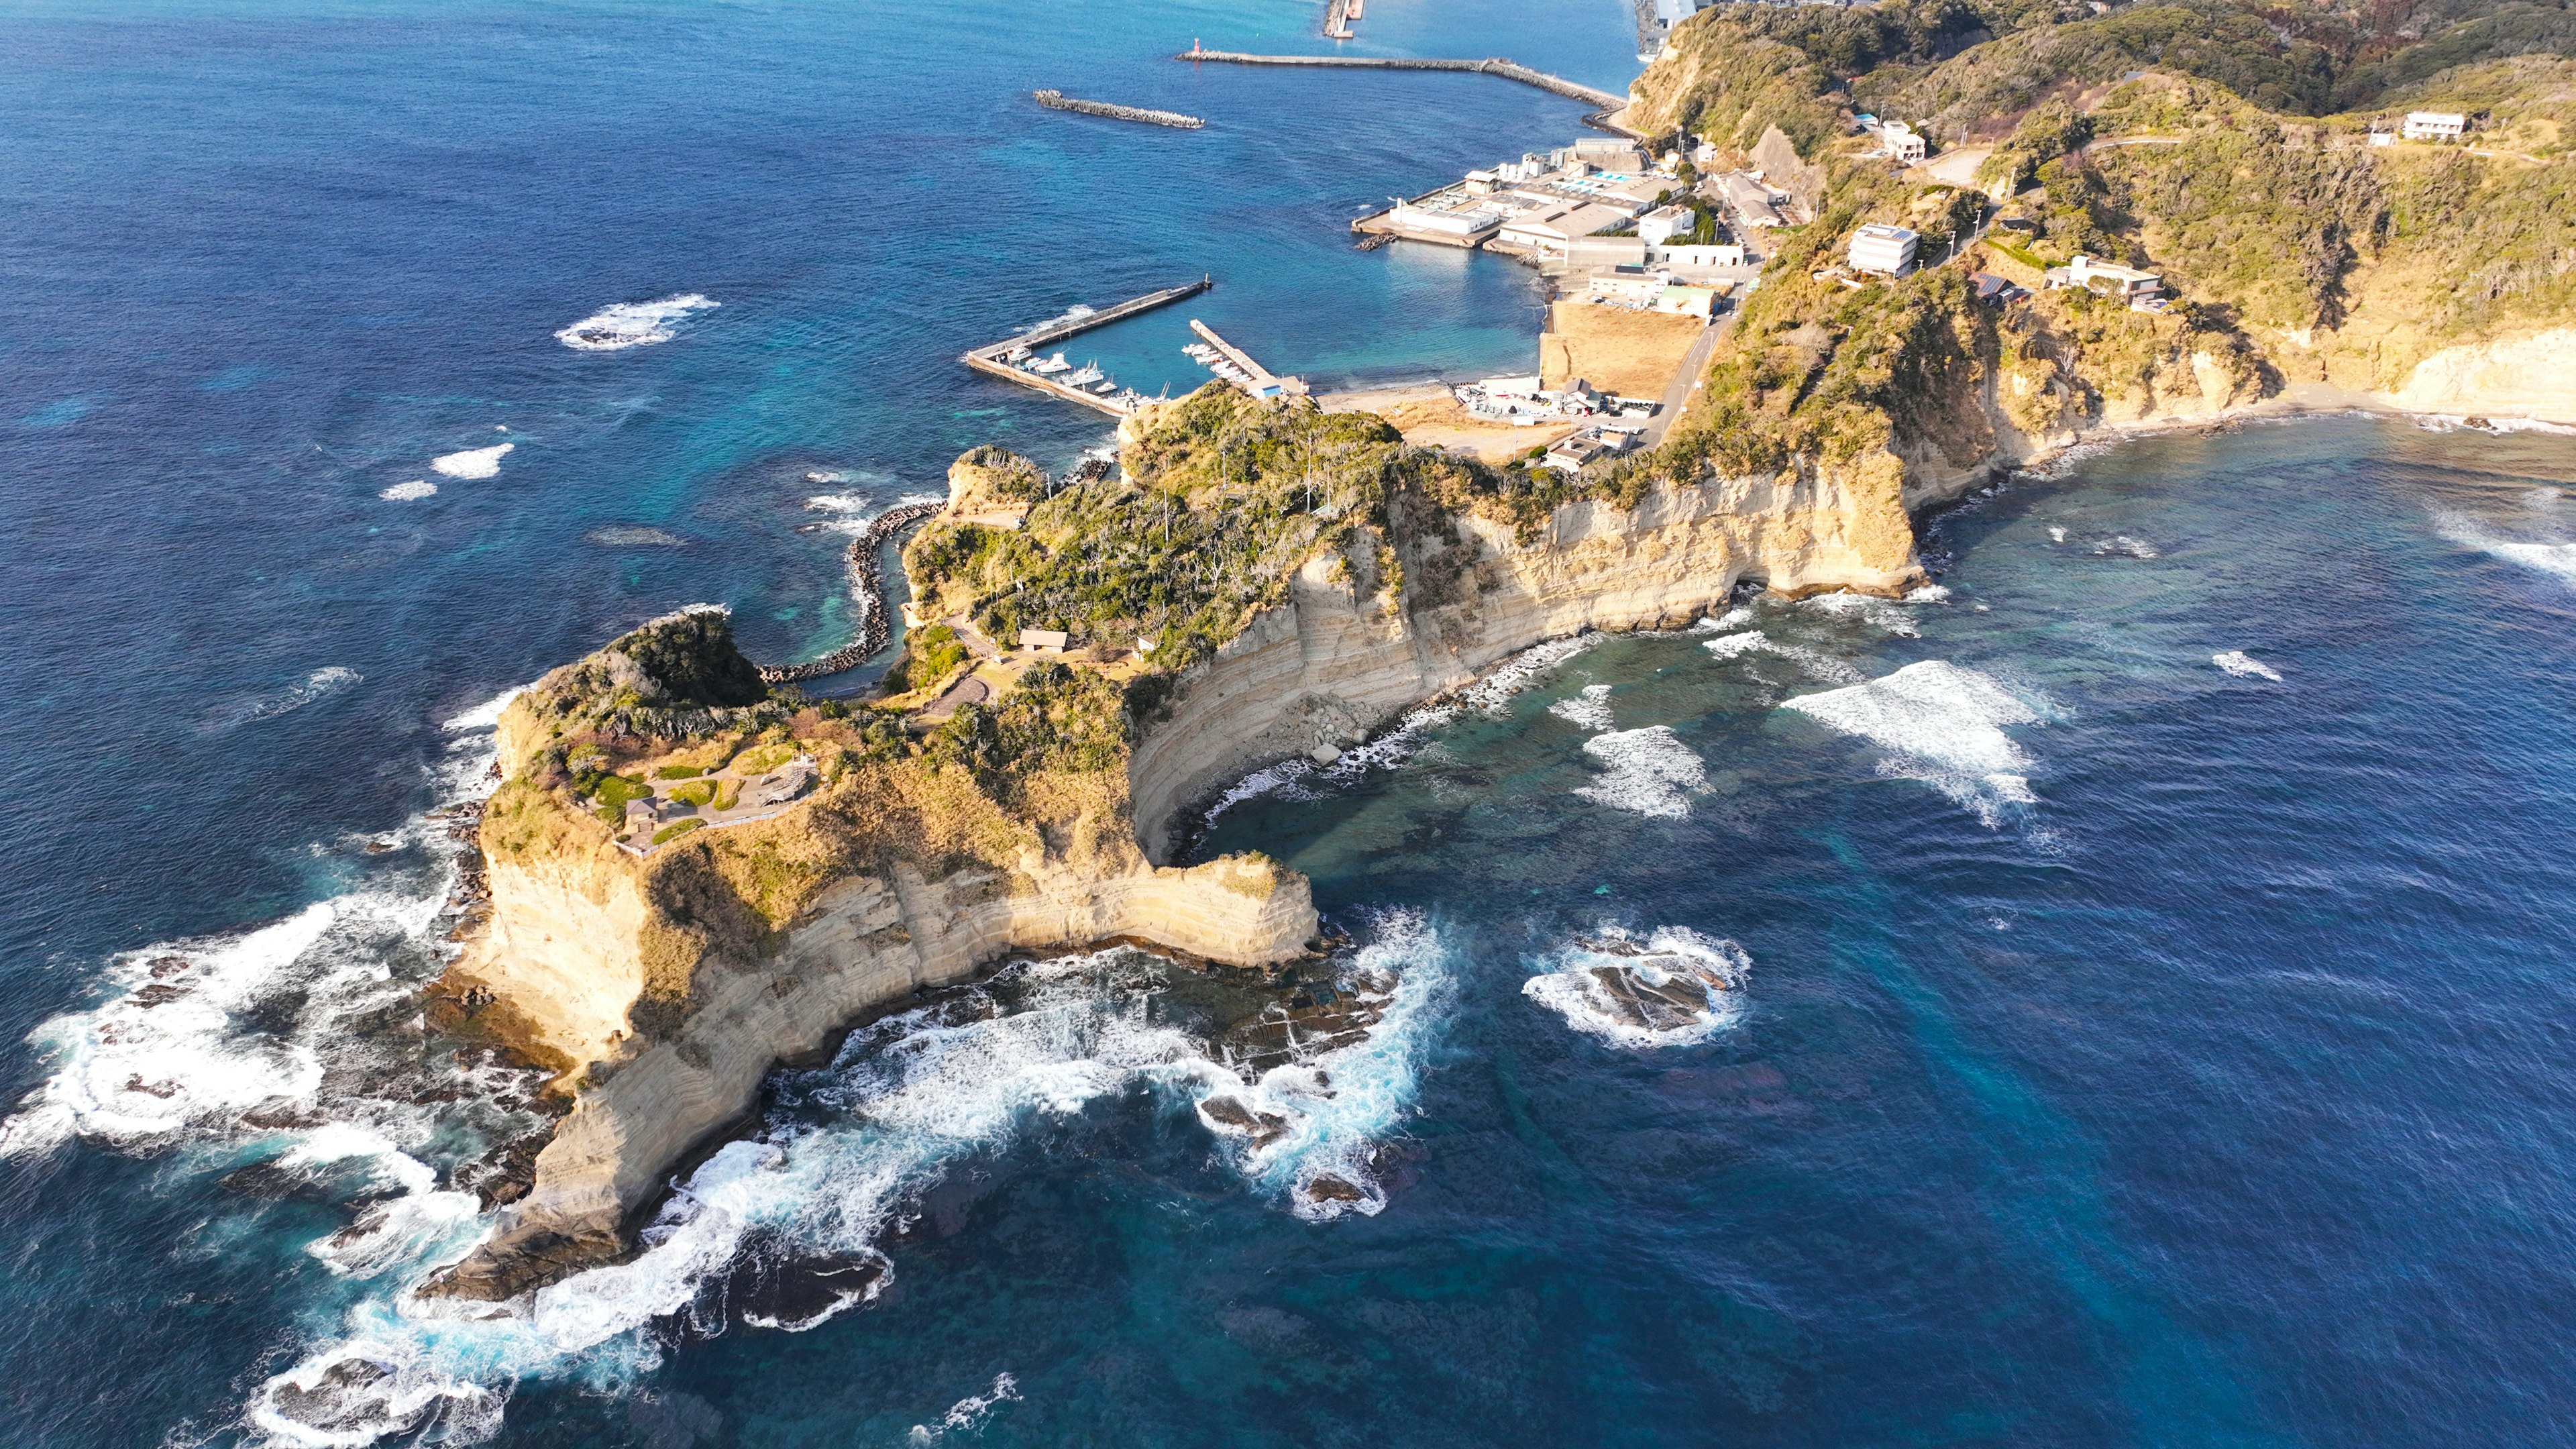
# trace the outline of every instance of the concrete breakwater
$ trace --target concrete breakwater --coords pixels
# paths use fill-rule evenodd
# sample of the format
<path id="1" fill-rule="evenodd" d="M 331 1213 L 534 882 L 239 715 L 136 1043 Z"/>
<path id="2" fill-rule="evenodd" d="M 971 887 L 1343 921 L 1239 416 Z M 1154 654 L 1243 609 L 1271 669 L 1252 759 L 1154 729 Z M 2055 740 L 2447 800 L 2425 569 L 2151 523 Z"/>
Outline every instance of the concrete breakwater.
<path id="1" fill-rule="evenodd" d="M 849 566 L 865 608 L 857 640 L 820 658 L 799 664 L 759 667 L 761 681 L 772 686 L 824 677 L 854 668 L 884 649 L 891 640 L 891 625 L 877 558 L 884 543 L 905 528 L 942 510 L 944 501 L 897 505 L 871 521 L 847 551 Z"/>
<path id="2" fill-rule="evenodd" d="M 1520 65 L 1505 58 L 1467 59 L 1388 58 L 1328 56 L 1262 55 L 1196 49 L 1176 54 L 1175 59 L 1244 65 L 1293 66 L 1406 70 L 1463 71 L 1496 75 L 1591 104 L 1607 112 L 1626 106 L 1628 98 Z"/>
<path id="3" fill-rule="evenodd" d="M 1044 107 L 1083 114 L 1183 129 L 1201 128 L 1204 124 L 1202 118 L 1174 112 L 1134 107 L 1067 97 L 1052 89 L 1033 92 L 1034 98 Z"/>

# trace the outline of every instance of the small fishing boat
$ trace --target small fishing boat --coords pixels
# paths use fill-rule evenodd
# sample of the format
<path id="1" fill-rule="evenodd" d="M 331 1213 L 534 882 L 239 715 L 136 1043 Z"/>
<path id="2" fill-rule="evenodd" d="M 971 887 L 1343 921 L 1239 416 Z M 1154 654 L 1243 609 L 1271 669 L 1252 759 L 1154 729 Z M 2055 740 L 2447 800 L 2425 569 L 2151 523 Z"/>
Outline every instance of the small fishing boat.
<path id="1" fill-rule="evenodd" d="M 1065 376 L 1062 380 L 1069 385 L 1086 387 L 1101 380 L 1105 375 L 1094 362 L 1087 364 Z"/>
<path id="2" fill-rule="evenodd" d="M 1074 366 L 1066 360 L 1061 351 L 1050 358 L 1030 365 L 1030 370 L 1040 374 L 1050 375 L 1070 370 Z"/>
<path id="3" fill-rule="evenodd" d="M 1113 380 L 1104 380 L 1095 384 L 1092 389 L 1096 394 L 1108 394 L 1114 391 L 1117 386 Z"/>

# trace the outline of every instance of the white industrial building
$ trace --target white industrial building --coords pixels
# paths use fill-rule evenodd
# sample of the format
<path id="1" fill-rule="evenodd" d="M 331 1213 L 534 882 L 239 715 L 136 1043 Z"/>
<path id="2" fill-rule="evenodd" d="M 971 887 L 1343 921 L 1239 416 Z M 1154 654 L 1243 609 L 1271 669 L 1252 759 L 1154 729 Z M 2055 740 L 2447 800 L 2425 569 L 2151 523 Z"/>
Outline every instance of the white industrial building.
<path id="1" fill-rule="evenodd" d="M 1649 246 L 1661 246 L 1677 234 L 1687 234 L 1696 228 L 1697 217 L 1691 210 L 1677 206 L 1665 206 L 1649 212 L 1638 219 L 1635 233 Z"/>
<path id="2" fill-rule="evenodd" d="M 1911 270 L 1915 262 L 1919 239 L 1917 233 L 1907 228 L 1886 224 L 1873 223 L 1861 226 L 1851 240 L 1848 253 L 1850 265 L 1859 272 L 1901 275 Z"/>

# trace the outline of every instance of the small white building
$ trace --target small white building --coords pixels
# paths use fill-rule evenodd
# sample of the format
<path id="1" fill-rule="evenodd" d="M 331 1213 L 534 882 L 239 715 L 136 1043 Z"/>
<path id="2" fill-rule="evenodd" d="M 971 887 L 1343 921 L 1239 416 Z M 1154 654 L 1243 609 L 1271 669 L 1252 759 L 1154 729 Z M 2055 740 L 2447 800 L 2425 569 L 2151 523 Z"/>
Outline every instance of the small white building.
<path id="1" fill-rule="evenodd" d="M 1915 232 L 1907 228 L 1887 224 L 1874 223 L 1861 226 L 1851 240 L 1848 254 L 1850 265 L 1859 272 L 1901 275 L 1911 270 L 1915 262 L 1919 238 Z"/>
<path id="2" fill-rule="evenodd" d="M 2143 305 L 2161 297 L 2161 278 L 2159 274 L 2103 262 L 2084 254 L 2076 254 L 2065 267 L 2048 268 L 2044 275 L 2045 285 L 2052 289 L 2078 287 L 2122 299 L 2134 308 L 2146 310 Z"/>
<path id="3" fill-rule="evenodd" d="M 1656 306 L 1666 288 L 1668 280 L 1665 274 L 1640 267 L 1619 267 L 1609 271 L 1595 272 L 1586 279 L 1587 296 L 1594 300 L 1644 308 Z"/>
<path id="4" fill-rule="evenodd" d="M 2420 111 L 2408 112 L 2402 126 L 2403 139 L 2413 141 L 2459 139 L 2465 135 L 2466 118 L 2463 114 Z"/>
<path id="5" fill-rule="evenodd" d="M 1925 160 L 1929 148 L 1926 138 L 1914 131 L 1908 123 L 1894 120 L 1882 121 L 1870 116 L 1862 121 L 1863 128 L 1876 138 L 1886 156 L 1908 166 Z"/>
<path id="6" fill-rule="evenodd" d="M 1687 234 L 1696 228 L 1696 214 L 1684 207 L 1667 206 L 1648 212 L 1637 220 L 1637 236 L 1649 247 L 1662 245 L 1678 234 Z"/>
<path id="7" fill-rule="evenodd" d="M 1652 308 L 1657 312 L 1698 317 L 1704 319 L 1713 317 L 1717 300 L 1721 293 L 1717 288 L 1677 284 L 1669 284 L 1663 287 Z"/>
<path id="8" fill-rule="evenodd" d="M 1069 636 L 1065 631 L 1044 630 L 1024 628 L 1018 631 L 1018 640 L 1021 647 L 1044 653 L 1061 653 L 1066 648 Z"/>
<path id="9" fill-rule="evenodd" d="M 1650 249 L 1645 261 L 1683 271 L 1699 271 L 1740 267 L 1746 265 L 1746 254 L 1743 245 L 1732 243 L 1663 246 Z"/>
<path id="10" fill-rule="evenodd" d="M 1526 214 L 1503 224 L 1497 239 L 1507 246 L 1517 245 L 1542 255 L 1564 255 L 1570 241 L 1607 231 L 1627 221 L 1632 213 L 1615 206 L 1588 203 L 1550 211 Z"/>

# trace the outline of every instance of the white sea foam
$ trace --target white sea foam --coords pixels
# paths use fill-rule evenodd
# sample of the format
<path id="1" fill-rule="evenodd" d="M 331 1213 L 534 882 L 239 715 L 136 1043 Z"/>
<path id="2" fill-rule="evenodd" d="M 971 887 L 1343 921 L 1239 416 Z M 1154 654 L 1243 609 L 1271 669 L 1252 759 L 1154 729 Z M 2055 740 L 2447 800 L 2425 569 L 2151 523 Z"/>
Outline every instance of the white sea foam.
<path id="1" fill-rule="evenodd" d="M 1607 685 L 1589 685 L 1579 695 L 1558 701 L 1549 707 L 1551 713 L 1567 720 L 1580 728 L 1592 731 L 1607 730 L 1614 720 L 1608 700 L 1613 688 Z"/>
<path id="2" fill-rule="evenodd" d="M 1691 626 L 1691 633 L 1713 633 L 1739 627 L 1751 621 L 1754 616 L 1753 609 L 1745 606 L 1737 606 L 1720 615 L 1705 615 Z"/>
<path id="3" fill-rule="evenodd" d="M 1658 818 L 1685 818 L 1690 812 L 1689 795 L 1706 786 L 1706 766 L 1667 726 L 1651 726 L 1642 729 L 1599 734 L 1586 741 L 1584 751 L 1607 766 L 1607 772 L 1574 793 L 1609 807 Z"/>
<path id="4" fill-rule="evenodd" d="M 1351 1214 L 1374 1215 L 1385 1207 L 1384 1190 L 1371 1166 L 1379 1148 L 1413 1110 L 1421 1072 L 1455 984 L 1447 945 L 1424 916 L 1414 911 L 1388 911 L 1373 919 L 1370 943 L 1353 955 L 1340 986 L 1375 1001 L 1382 1014 L 1363 1040 L 1302 1062 L 1275 1067 L 1247 1089 L 1231 1071 L 1202 1060 L 1190 1093 L 1197 1102 L 1222 1093 L 1240 1098 L 1254 1111 L 1284 1119 L 1285 1132 L 1266 1143 L 1235 1142 L 1235 1164 L 1253 1186 L 1286 1198 L 1292 1213 L 1319 1222 Z M 1315 1195 L 1310 1189 L 1328 1175 L 1358 1190 L 1358 1199 Z"/>
<path id="5" fill-rule="evenodd" d="M 1916 588 L 1904 596 L 1904 602 L 1925 604 L 1947 602 L 1953 596 L 1947 587 L 1936 584 L 1926 584 Z"/>
<path id="6" fill-rule="evenodd" d="M 1328 766 L 1293 757 L 1251 773 L 1221 793 L 1199 818 L 1204 826 L 1247 800 L 1275 794 L 1287 799 L 1315 798 L 1320 791 L 1355 781 L 1371 770 L 1396 766 L 1420 750 L 1437 730 L 1456 721 L 1465 710 L 1474 709 L 1499 717 L 1506 701 L 1558 665 L 1597 644 L 1603 636 L 1587 633 L 1546 642 L 1508 657 L 1457 695 L 1457 703 L 1430 704 L 1407 713 L 1394 729 L 1342 751 Z"/>
<path id="7" fill-rule="evenodd" d="M 2576 583 L 2576 542 L 2546 539 L 2536 540 L 2514 538 L 2501 534 L 2482 521 L 2465 514 L 2446 512 L 2435 515 L 2437 531 L 2446 539 L 2536 572 L 2546 573 L 2567 582 Z"/>
<path id="8" fill-rule="evenodd" d="M 1859 683 L 1864 677 L 1855 667 L 1802 645 L 1786 644 L 1769 638 L 1763 631 L 1756 630 L 1722 636 L 1705 641 L 1702 646 L 1717 660 L 1733 660 L 1758 651 L 1792 660 L 1820 678 L 1836 682 Z"/>
<path id="9" fill-rule="evenodd" d="M 2478 426 L 2472 428 L 2466 415 L 2425 414 L 2418 417 L 2418 425 L 2433 431 L 2447 431 L 2464 428 L 2474 431 L 2505 433 L 2529 431 L 2562 435 L 2576 435 L 2576 427 L 2534 419 L 2506 417 L 2478 419 Z"/>
<path id="10" fill-rule="evenodd" d="M 2064 527 L 2052 526 L 2047 529 L 2052 542 L 2062 543 L 2066 541 L 2068 534 Z"/>
<path id="11" fill-rule="evenodd" d="M 434 458 L 430 465 L 433 470 L 443 475 L 459 479 L 478 480 L 496 477 L 503 458 L 516 448 L 514 443 L 503 443 L 482 448 L 463 450 Z"/>
<path id="12" fill-rule="evenodd" d="M 2148 542 L 2126 535 L 2114 535 L 2097 541 L 2091 547 L 2091 552 L 2098 556 L 2121 556 L 2150 560 L 2160 557 L 2160 551 Z"/>
<path id="13" fill-rule="evenodd" d="M 1747 653 L 1772 648 L 1771 642 L 1762 631 L 1756 630 L 1719 637 L 1706 641 L 1703 646 L 1713 657 L 1722 660 L 1737 658 Z"/>
<path id="14" fill-rule="evenodd" d="M 1143 1091 L 1183 1107 L 1222 1091 L 1245 1095 L 1292 1126 L 1263 1145 L 1230 1143 L 1229 1156 L 1247 1185 L 1314 1219 L 1379 1210 L 1385 1198 L 1367 1170 L 1374 1151 L 1411 1108 L 1419 1067 L 1450 980 L 1437 934 L 1416 914 L 1382 916 L 1345 976 L 1386 985 L 1383 1014 L 1364 1040 L 1272 1072 L 1251 1087 L 1150 1009 L 1163 978 L 1152 959 L 1121 949 L 1028 963 L 1016 969 L 1017 1005 L 980 1016 L 954 1002 L 933 1003 L 854 1031 L 829 1067 L 798 1079 L 799 1121 L 775 1121 L 762 1139 L 728 1142 L 690 1175 L 639 1238 L 641 1251 L 627 1261 L 575 1274 L 511 1304 L 479 1304 L 399 1292 L 365 1299 L 349 1312 L 341 1334 L 259 1389 L 247 1418 L 286 1443 L 352 1444 L 488 1411 L 493 1426 L 515 1382 L 533 1375 L 626 1379 L 660 1362 L 655 1320 L 684 1314 L 713 1332 L 724 1316 L 722 1290 L 748 1251 L 862 1259 L 885 1269 L 865 1292 L 797 1324 L 754 1324 L 804 1330 L 873 1295 L 892 1275 L 874 1244 L 909 1221 L 923 1192 L 972 1159 L 1002 1149 L 1028 1129 L 1064 1120 L 1097 1101 Z M 348 1439 L 302 1423 L 292 1398 L 325 1383 L 334 1364 L 369 1363 L 339 1396 Z M 414 1274 L 469 1247 L 477 1225 L 443 1236 L 431 1221 L 412 1233 Z M 1363 1201 L 1315 1198 L 1303 1189 L 1328 1172 L 1363 1190 Z"/>
<path id="15" fill-rule="evenodd" d="M 1499 715 L 1506 700 L 1531 685 L 1538 677 L 1601 642 L 1605 636 L 1587 632 L 1541 643 L 1504 659 L 1458 696 L 1466 707 Z"/>
<path id="16" fill-rule="evenodd" d="M 237 699 L 218 706 L 202 717 L 197 728 L 203 734 L 218 733 L 257 721 L 279 717 L 341 692 L 363 682 L 363 675 L 345 666 L 328 666 L 312 671 L 302 681 L 274 693 Z"/>
<path id="17" fill-rule="evenodd" d="M 1741 990 L 1752 964 L 1748 954 L 1733 940 L 1711 938 L 1687 928 L 1670 927 L 1654 930 L 1643 944 L 1643 953 L 1607 951 L 1594 944 L 1572 944 L 1551 957 L 1550 968 L 1526 980 L 1522 994 L 1564 1017 L 1570 1026 L 1620 1046 L 1642 1049 L 1696 1044 L 1742 1020 Z M 1714 980 L 1693 982 L 1707 1004 L 1700 1019 L 1659 1028 L 1630 1019 L 1595 974 L 1598 969 L 1632 973 L 1649 985 L 1666 986 L 1677 978 L 1676 965 Z M 1604 934 L 1625 938 L 1626 932 L 1605 930 Z"/>
<path id="18" fill-rule="evenodd" d="M 2212 663 L 2230 675 L 2249 678 L 2260 678 L 2279 683 L 2283 677 L 2279 672 L 2242 651 L 2230 650 L 2214 654 L 2211 659 Z"/>
<path id="19" fill-rule="evenodd" d="M 414 501 L 435 495 L 438 491 L 437 485 L 423 480 L 414 480 L 393 485 L 382 490 L 379 494 L 380 499 L 391 501 Z"/>
<path id="20" fill-rule="evenodd" d="M 907 1445 L 924 1446 L 936 1444 L 951 1432 L 973 1433 L 980 1430 L 997 1405 L 1021 1400 L 1014 1375 L 998 1374 L 986 1394 L 969 1396 L 952 1405 L 936 1425 L 913 1425 L 907 1437 Z"/>
<path id="21" fill-rule="evenodd" d="M 465 732 L 496 729 L 501 712 L 524 691 L 524 687 L 512 687 L 490 699 L 443 721 L 441 727 L 448 732 Z"/>
<path id="22" fill-rule="evenodd" d="M 1884 767 L 1890 775 L 1925 780 L 1977 814 L 1990 828 L 2000 823 L 2003 807 L 2033 800 L 2027 781 L 2031 760 L 2003 726 L 2037 724 L 2042 717 L 2031 705 L 1987 675 L 1938 659 L 1908 665 L 1878 680 L 1786 700 L 1785 705 L 1842 732 L 1866 739 L 1898 755 Z"/>
<path id="23" fill-rule="evenodd" d="M 650 302 L 613 305 L 554 334 L 560 342 L 577 350 L 610 351 L 668 341 L 674 336 L 670 324 L 695 311 L 715 308 L 721 304 L 700 294 L 691 293 Z"/>
<path id="24" fill-rule="evenodd" d="M 1904 637 L 1919 637 L 1919 631 L 1906 611 L 1887 601 L 1846 591 L 1815 596 L 1805 601 L 1805 606 L 1841 617 L 1857 618 L 1873 626 Z"/>

